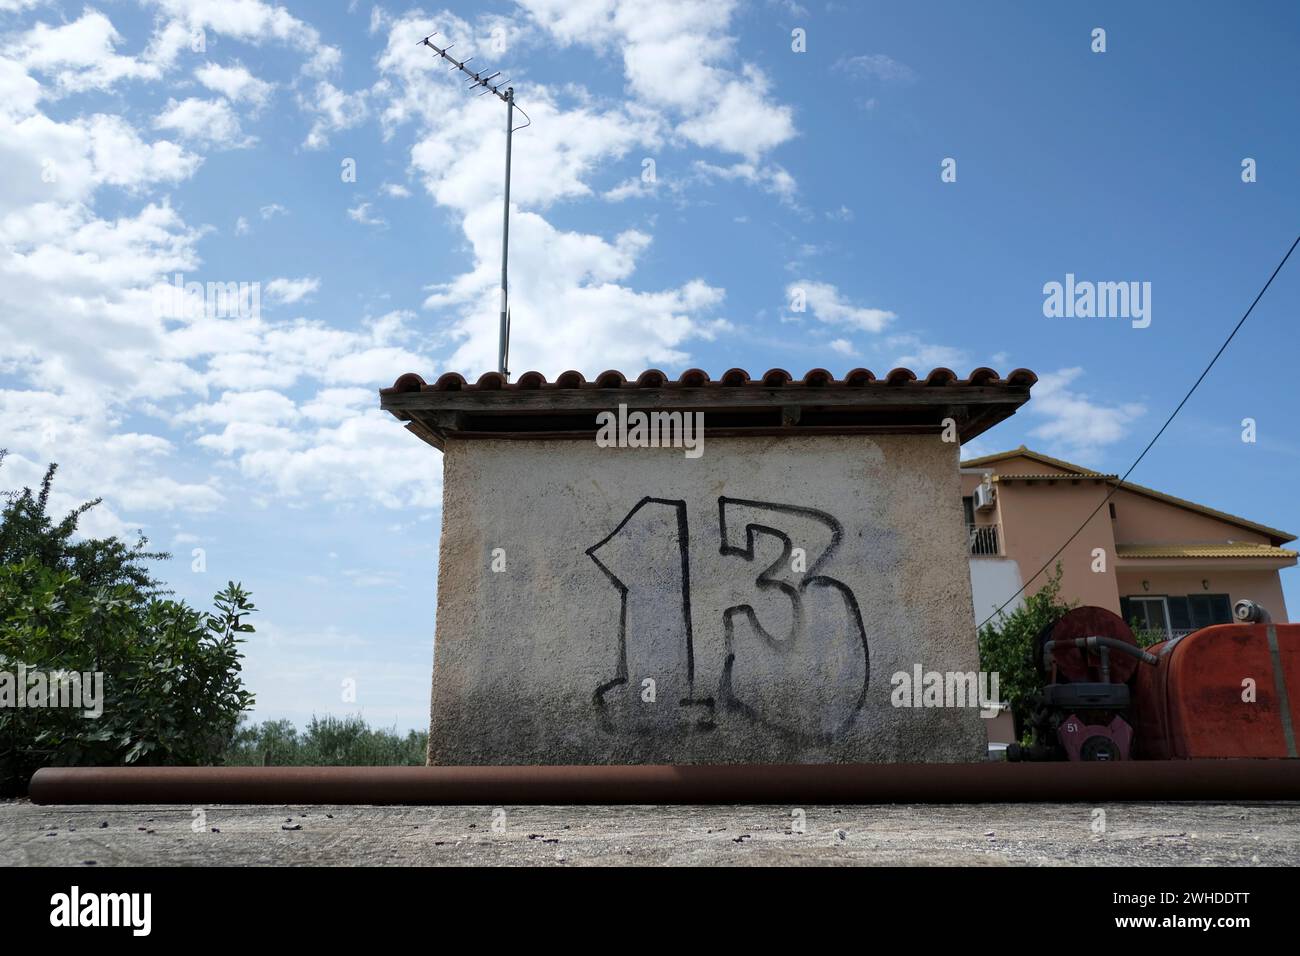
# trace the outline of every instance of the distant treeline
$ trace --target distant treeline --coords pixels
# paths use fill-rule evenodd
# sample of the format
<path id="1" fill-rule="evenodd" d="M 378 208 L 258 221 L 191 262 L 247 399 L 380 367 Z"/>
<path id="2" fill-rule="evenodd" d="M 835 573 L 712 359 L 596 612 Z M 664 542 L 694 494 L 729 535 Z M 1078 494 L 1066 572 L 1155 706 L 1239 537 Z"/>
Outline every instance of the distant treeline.
<path id="1" fill-rule="evenodd" d="M 232 742 L 224 757 L 225 765 L 246 766 L 420 766 L 426 763 L 427 732 L 412 730 L 401 736 L 395 729 L 372 728 L 359 716 L 340 718 L 328 716 L 323 718 L 313 717 L 301 733 L 289 720 L 268 721 L 258 724 L 243 724 L 236 731 Z"/>

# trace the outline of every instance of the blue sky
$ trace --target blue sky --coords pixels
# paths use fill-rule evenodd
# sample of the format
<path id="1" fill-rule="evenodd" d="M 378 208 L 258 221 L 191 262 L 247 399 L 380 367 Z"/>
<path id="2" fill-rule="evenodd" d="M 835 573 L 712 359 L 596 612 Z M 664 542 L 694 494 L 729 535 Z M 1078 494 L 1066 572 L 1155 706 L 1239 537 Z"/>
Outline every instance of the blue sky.
<path id="1" fill-rule="evenodd" d="M 261 609 L 246 668 L 259 719 L 359 712 L 380 725 L 425 725 L 434 615 L 440 487 L 438 455 L 377 409 L 377 390 L 404 372 L 479 374 L 495 365 L 503 106 L 469 95 L 416 42 L 433 30 L 477 63 L 506 69 L 534 125 L 516 135 L 512 231 L 513 370 L 606 370 L 832 369 L 1031 368 L 1042 378 L 1028 407 L 966 449 L 971 456 L 1024 444 L 1098 469 L 1123 472 L 1179 400 L 1300 230 L 1299 11 L 1293 3 L 891 4 L 533 0 L 426 7 L 249 0 L 104 0 L 83 4 L 0 0 L 0 446 L 10 449 L 0 486 L 35 483 L 47 460 L 60 461 L 59 507 L 102 494 L 87 531 L 147 535 L 176 556 L 158 571 L 184 597 L 202 605 L 230 577 L 244 582 Z M 1133 480 L 1281 528 L 1299 531 L 1300 399 L 1295 384 L 1300 262 L 1293 262 Z M 1043 286 L 1073 273 L 1079 280 L 1151 283 L 1151 326 L 1116 318 L 1045 318 Z M 187 281 L 260 283 L 257 313 L 185 315 L 156 293 L 179 272 Z M 1295 570 L 1282 573 L 1293 614 L 1300 606 Z M 1241 442 L 1245 417 L 1257 420 L 1258 441 Z M 1256 160 L 1256 182 L 1242 182 L 1242 159 Z M 940 181 L 947 158 L 956 160 L 956 182 Z M 1106 30 L 1106 52 L 1092 52 L 1096 27 Z M 343 681 L 356 681 L 356 703 L 342 700 Z"/>

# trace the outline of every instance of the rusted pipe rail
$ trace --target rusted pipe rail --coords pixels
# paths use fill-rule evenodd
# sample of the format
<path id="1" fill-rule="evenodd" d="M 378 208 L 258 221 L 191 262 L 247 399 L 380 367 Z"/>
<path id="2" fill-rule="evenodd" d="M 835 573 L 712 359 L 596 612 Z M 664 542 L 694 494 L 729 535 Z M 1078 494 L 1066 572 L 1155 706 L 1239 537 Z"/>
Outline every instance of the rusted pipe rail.
<path id="1" fill-rule="evenodd" d="M 29 795 L 36 804 L 263 804 L 456 805 L 789 804 L 1176 801 L 1205 800 L 1242 801 L 1300 800 L 1300 760 L 1205 760 L 1140 762 L 1059 763 L 551 766 L 42 768 L 32 778 Z"/>

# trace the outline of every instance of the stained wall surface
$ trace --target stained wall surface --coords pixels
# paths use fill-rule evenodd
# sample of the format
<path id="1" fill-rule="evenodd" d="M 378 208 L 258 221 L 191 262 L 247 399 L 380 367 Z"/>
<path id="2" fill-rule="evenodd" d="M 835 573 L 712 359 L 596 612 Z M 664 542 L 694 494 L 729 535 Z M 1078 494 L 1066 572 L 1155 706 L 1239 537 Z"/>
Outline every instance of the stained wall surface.
<path id="1" fill-rule="evenodd" d="M 599 448 L 591 441 L 448 439 L 444 464 L 444 500 L 431 718 L 431 764 L 690 762 L 952 761 L 984 758 L 985 723 L 976 707 L 896 707 L 890 702 L 894 672 L 979 670 L 955 445 L 931 435 L 709 438 L 702 457 L 688 460 L 680 449 Z"/>

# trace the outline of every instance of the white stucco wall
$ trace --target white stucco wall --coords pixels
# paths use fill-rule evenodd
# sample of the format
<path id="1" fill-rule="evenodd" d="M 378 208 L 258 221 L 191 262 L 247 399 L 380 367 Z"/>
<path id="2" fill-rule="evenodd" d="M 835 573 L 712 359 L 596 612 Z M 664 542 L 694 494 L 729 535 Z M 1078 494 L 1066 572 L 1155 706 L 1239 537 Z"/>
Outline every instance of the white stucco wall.
<path id="1" fill-rule="evenodd" d="M 890 675 L 921 665 L 927 670 L 978 671 L 956 446 L 933 436 L 877 436 L 709 438 L 702 458 L 687 460 L 679 449 L 601 449 L 586 441 L 448 439 L 445 452 L 443 522 L 429 760 L 439 764 L 976 760 L 984 755 L 986 728 L 974 708 L 896 708 L 890 702 Z M 797 547 L 805 550 L 805 570 L 797 570 Z"/>
<path id="2" fill-rule="evenodd" d="M 1018 562 L 1011 558 L 973 557 L 969 561 L 972 596 L 976 622 L 983 622 L 1015 593 L 1016 597 L 1002 611 L 1008 615 L 1023 604 L 1023 594 L 1016 594 L 1022 583 Z"/>

